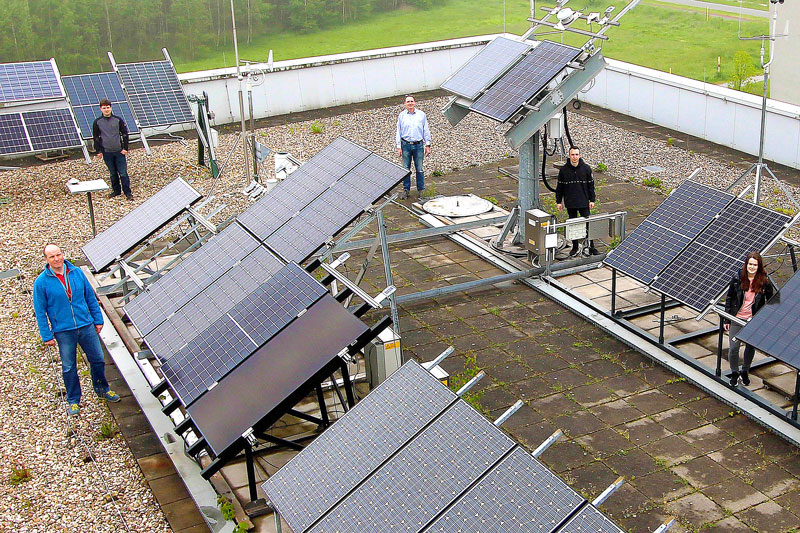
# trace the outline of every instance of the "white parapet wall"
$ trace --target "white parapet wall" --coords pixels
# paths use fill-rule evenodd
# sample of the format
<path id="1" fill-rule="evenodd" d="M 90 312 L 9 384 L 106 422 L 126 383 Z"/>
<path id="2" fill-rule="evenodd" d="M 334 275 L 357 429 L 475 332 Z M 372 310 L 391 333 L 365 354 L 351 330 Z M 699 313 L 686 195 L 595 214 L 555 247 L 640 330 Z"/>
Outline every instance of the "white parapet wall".
<path id="1" fill-rule="evenodd" d="M 441 83 L 496 35 L 474 37 L 276 62 L 269 73 L 266 64 L 256 64 L 255 68 L 265 71 L 263 83 L 252 88 L 255 118 L 262 118 L 438 89 Z M 760 97 L 643 67 L 610 59 L 607 68 L 597 77 L 593 85 L 578 97 L 583 101 L 698 137 L 754 155 L 758 153 L 761 107 Z M 800 169 L 800 106 L 768 99 L 765 159 Z M 239 121 L 238 82 L 234 67 L 180 74 L 188 94 L 208 93 L 216 125 Z"/>

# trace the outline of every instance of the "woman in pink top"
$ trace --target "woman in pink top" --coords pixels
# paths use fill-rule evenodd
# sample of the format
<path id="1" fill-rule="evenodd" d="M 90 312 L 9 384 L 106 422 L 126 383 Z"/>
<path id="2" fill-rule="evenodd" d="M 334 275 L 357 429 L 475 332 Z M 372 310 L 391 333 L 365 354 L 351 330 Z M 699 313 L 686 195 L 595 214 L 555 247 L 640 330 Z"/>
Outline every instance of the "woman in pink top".
<path id="1" fill-rule="evenodd" d="M 757 252 L 751 252 L 747 257 L 741 273 L 734 276 L 730 283 L 725 304 L 725 309 L 727 313 L 735 316 L 745 322 L 749 321 L 756 312 L 772 297 L 774 289 L 766 274 L 761 255 Z M 743 326 L 726 319 L 723 326 L 729 333 L 729 347 L 728 358 L 732 374 L 730 381 L 731 386 L 736 386 L 740 377 L 745 387 L 751 383 L 748 374 L 754 355 L 754 347 L 745 344 L 743 366 L 739 372 L 739 356 L 740 342 L 736 337 Z"/>

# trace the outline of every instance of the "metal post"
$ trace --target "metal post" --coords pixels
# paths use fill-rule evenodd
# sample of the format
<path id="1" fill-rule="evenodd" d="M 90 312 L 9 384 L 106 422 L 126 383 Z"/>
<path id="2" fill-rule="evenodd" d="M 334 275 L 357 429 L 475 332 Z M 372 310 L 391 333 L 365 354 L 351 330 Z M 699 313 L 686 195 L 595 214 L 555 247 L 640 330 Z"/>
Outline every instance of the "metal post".
<path id="1" fill-rule="evenodd" d="M 764 68 L 763 95 L 762 101 L 761 120 L 761 126 L 759 146 L 759 159 L 756 168 L 753 203 L 758 205 L 760 200 L 761 178 L 764 165 L 763 160 L 763 153 L 765 137 L 766 109 L 769 71 L 769 67 L 767 64 Z M 764 48 L 762 40 L 762 63 L 763 61 Z"/>
<path id="2" fill-rule="evenodd" d="M 794 399 L 792 414 L 792 420 L 797 420 L 798 406 L 799 401 L 798 396 L 800 393 L 800 371 L 798 371 L 796 377 L 796 381 L 794 395 Z"/>
<path id="3" fill-rule="evenodd" d="M 722 316 L 719 316 L 719 327 L 718 338 L 717 357 L 717 361 L 715 373 L 717 377 L 721 377 L 721 369 L 722 353 L 723 349 L 722 347 L 724 335 L 724 320 Z"/>
<path id="4" fill-rule="evenodd" d="M 665 295 L 662 293 L 660 303 L 660 323 L 659 340 L 659 344 L 664 344 L 664 334 L 665 312 L 666 307 L 665 304 Z"/>
<path id="5" fill-rule="evenodd" d="M 393 276 L 391 270 L 388 242 L 387 243 L 386 227 L 382 209 L 378 211 L 377 217 L 379 236 L 380 236 L 385 275 L 387 286 L 393 285 Z M 393 293 L 389 296 L 390 304 L 390 308 L 394 331 L 400 336 L 400 326 L 395 293 Z M 401 360 L 402 358 L 402 347 L 401 349 Z"/>
<path id="6" fill-rule="evenodd" d="M 255 502 L 257 499 L 257 492 L 254 467 L 254 460 L 252 448 L 249 442 L 244 445 L 245 447 L 246 465 L 250 498 L 251 502 Z"/>
<path id="7" fill-rule="evenodd" d="M 238 95 L 240 112 L 241 126 L 241 130 L 240 137 L 242 141 L 244 156 L 244 164 L 246 175 L 246 183 L 249 184 L 251 180 L 251 176 L 250 167 L 247 158 L 248 143 L 247 142 L 246 122 L 244 110 L 243 81 L 240 64 L 238 50 L 238 46 L 235 17 L 234 0 L 230 0 L 232 23 L 233 42 L 234 46 L 236 67 L 238 84 Z"/>
<path id="8" fill-rule="evenodd" d="M 790 244 L 789 246 L 788 244 L 793 270 L 795 272 L 797 272 L 798 268 L 798 263 L 796 254 L 794 246 Z"/>
<path id="9" fill-rule="evenodd" d="M 317 398 L 321 413 L 321 418 L 323 423 L 323 427 L 329 427 L 330 423 L 327 411 L 324 395 L 321 385 L 316 385 Z"/>
<path id="10" fill-rule="evenodd" d="M 353 389 L 353 384 L 350 378 L 348 369 L 347 364 L 344 360 L 341 360 L 341 372 L 346 395 L 349 407 L 351 408 L 355 406 L 355 397 Z"/>
<path id="11" fill-rule="evenodd" d="M 614 315 L 616 311 L 616 290 L 617 270 L 614 268 L 612 268 L 612 274 L 611 297 L 611 314 Z"/>
<path id="12" fill-rule="evenodd" d="M 92 196 L 92 192 L 87 192 L 88 205 L 91 224 L 92 228 L 93 236 L 97 236 L 96 229 L 95 218 L 94 214 Z"/>
<path id="13" fill-rule="evenodd" d="M 258 182 L 258 157 L 256 149 L 255 127 L 254 118 L 253 101 L 252 86 L 248 81 L 247 87 L 249 112 L 250 122 L 251 144 L 253 163 L 253 179 Z"/>
<path id="14" fill-rule="evenodd" d="M 518 204 L 520 208 L 520 220 L 524 220 L 524 213 L 531 209 L 540 207 L 539 196 L 539 184 L 538 167 L 540 136 L 538 130 L 534 135 L 522 143 L 519 150 L 519 172 L 518 195 Z M 514 242 L 525 242 L 525 231 L 524 224 L 518 224 L 518 231 Z"/>

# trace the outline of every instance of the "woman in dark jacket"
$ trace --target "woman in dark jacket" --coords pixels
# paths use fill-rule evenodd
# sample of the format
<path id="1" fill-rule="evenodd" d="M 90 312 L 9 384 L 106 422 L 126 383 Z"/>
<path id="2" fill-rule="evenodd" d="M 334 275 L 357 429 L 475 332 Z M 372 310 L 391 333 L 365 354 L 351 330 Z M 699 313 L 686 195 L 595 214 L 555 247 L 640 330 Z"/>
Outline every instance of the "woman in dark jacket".
<path id="1" fill-rule="evenodd" d="M 725 304 L 726 312 L 746 322 L 773 296 L 774 289 L 766 274 L 761 255 L 757 252 L 751 252 L 747 257 L 741 273 L 735 276 L 730 282 Z M 729 347 L 728 358 L 732 372 L 730 384 L 735 387 L 739 378 L 745 386 L 750 384 L 748 373 L 754 354 L 754 347 L 745 344 L 743 365 L 740 374 L 739 369 L 739 356 L 740 342 L 736 337 L 743 327 L 726 319 L 723 327 L 729 332 Z"/>

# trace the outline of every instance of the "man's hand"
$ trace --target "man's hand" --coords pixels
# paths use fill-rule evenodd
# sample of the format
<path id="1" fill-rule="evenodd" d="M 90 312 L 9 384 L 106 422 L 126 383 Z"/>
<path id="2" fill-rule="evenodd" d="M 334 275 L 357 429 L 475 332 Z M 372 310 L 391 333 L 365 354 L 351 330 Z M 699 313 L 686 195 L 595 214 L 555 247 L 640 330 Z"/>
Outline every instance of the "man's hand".
<path id="1" fill-rule="evenodd" d="M 730 324 L 724 324 L 724 327 L 725 331 L 729 331 L 730 329 Z"/>
<path id="2" fill-rule="evenodd" d="M 103 325 L 102 324 L 98 325 L 95 325 L 96 330 L 99 335 L 101 331 L 103 327 Z"/>
<path id="3" fill-rule="evenodd" d="M 562 211 L 563 209 L 563 203 L 558 203 L 557 205 L 557 209 L 558 211 Z"/>
<path id="4" fill-rule="evenodd" d="M 424 155 L 429 155 L 431 150 L 431 146 L 430 145 L 426 145 L 424 149 Z"/>
<path id="5" fill-rule="evenodd" d="M 121 154 L 123 155 L 127 155 L 128 154 L 128 150 L 123 150 L 125 149 L 121 150 Z"/>
<path id="6" fill-rule="evenodd" d="M 397 148 L 399 158 L 400 157 L 402 157 L 402 148 Z"/>
<path id="7" fill-rule="evenodd" d="M 52 347 L 56 345 L 56 341 L 55 339 L 51 339 L 49 340 L 44 342 L 45 345 L 48 346 Z"/>
<path id="8" fill-rule="evenodd" d="M 590 200 L 589 204 L 589 208 L 592 209 L 595 207 L 595 202 L 591 202 Z"/>

